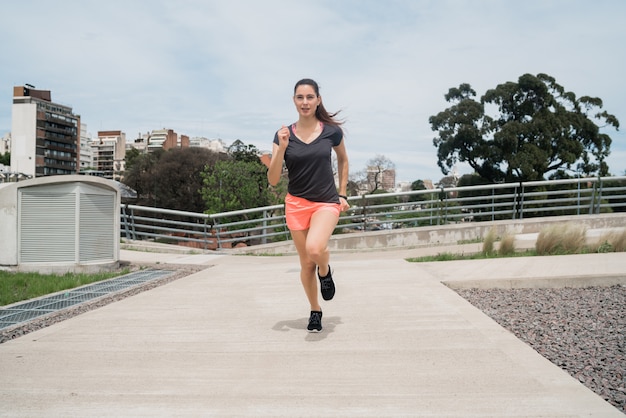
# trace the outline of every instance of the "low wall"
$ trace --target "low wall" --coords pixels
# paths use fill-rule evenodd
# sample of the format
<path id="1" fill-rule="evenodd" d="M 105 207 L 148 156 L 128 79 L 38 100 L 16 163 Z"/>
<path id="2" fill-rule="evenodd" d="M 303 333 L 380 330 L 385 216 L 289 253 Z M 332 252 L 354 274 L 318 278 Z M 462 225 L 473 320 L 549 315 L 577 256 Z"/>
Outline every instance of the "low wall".
<path id="1" fill-rule="evenodd" d="M 626 213 L 615 213 L 611 214 L 587 215 L 535 218 L 520 220 L 509 220 L 474 223 L 462 223 L 440 226 L 429 226 L 390 230 L 337 234 L 332 236 L 328 246 L 331 252 L 369 251 L 406 248 L 413 248 L 449 245 L 482 240 L 491 229 L 495 227 L 498 237 L 508 233 L 515 235 L 539 233 L 548 226 L 566 223 L 574 223 L 596 230 L 622 228 L 626 228 Z M 227 250 L 221 250 L 230 254 L 252 254 L 263 255 L 296 254 L 294 243 L 290 240 L 281 242 Z"/>

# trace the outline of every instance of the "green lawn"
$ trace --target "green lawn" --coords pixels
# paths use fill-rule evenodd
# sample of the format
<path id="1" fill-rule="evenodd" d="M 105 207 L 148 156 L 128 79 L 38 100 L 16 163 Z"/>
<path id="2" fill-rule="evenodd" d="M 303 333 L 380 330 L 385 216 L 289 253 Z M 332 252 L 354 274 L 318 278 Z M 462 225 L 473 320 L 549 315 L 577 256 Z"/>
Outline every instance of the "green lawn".
<path id="1" fill-rule="evenodd" d="M 71 289 L 92 283 L 123 275 L 129 273 L 128 268 L 121 271 L 91 274 L 77 274 L 69 273 L 62 275 L 45 275 L 36 273 L 14 272 L 0 271 L 0 306 L 2 306 L 38 297 L 64 290 Z"/>

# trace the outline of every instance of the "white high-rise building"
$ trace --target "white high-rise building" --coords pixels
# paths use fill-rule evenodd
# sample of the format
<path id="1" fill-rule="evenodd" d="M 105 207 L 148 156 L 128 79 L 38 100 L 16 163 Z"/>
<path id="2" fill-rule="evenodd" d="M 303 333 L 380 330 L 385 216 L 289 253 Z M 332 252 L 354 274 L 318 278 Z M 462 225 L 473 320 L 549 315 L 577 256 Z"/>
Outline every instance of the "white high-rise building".
<path id="1" fill-rule="evenodd" d="M 218 153 L 222 153 L 226 152 L 227 147 L 222 139 L 210 139 L 203 137 L 194 137 L 190 139 L 190 147 L 197 147 L 206 148 L 210 150 Z"/>
<path id="2" fill-rule="evenodd" d="M 93 156 L 91 144 L 92 140 L 91 134 L 87 131 L 87 125 L 81 122 L 80 139 L 80 171 L 83 172 L 89 170 L 93 168 Z"/>
<path id="3" fill-rule="evenodd" d="M 67 106 L 52 102 L 50 90 L 37 90 L 31 85 L 14 87 L 12 111 L 11 150 L 11 171 L 34 177 L 54 175 L 77 174 L 79 170 L 80 124 L 80 116 L 73 113 L 72 108 Z"/>

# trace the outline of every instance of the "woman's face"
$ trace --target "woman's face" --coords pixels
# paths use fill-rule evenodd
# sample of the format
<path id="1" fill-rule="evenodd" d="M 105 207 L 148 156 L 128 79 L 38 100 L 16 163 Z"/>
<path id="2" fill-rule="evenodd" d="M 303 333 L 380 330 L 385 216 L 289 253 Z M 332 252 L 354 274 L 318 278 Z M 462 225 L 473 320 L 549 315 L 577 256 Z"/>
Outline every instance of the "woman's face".
<path id="1" fill-rule="evenodd" d="M 307 117 L 314 116 L 318 105 L 321 103 L 321 97 L 316 95 L 314 88 L 311 85 L 304 84 L 297 86 L 294 96 L 294 103 L 297 109 L 298 113 L 302 116 Z"/>

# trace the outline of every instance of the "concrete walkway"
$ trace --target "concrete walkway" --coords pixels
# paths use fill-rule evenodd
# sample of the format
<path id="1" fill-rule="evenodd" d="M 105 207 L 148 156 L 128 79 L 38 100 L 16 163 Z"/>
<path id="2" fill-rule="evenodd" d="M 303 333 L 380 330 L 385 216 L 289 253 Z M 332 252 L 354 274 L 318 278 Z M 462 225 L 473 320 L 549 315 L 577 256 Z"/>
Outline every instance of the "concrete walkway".
<path id="1" fill-rule="evenodd" d="M 545 279 L 570 280 L 576 276 L 587 284 L 597 280 L 625 280 L 626 258 L 623 254 L 603 254 L 423 263 L 407 263 L 404 258 L 422 255 L 420 250 L 342 253 L 331 256 L 338 290 L 334 300 L 323 303 L 323 333 L 307 334 L 308 307 L 298 277 L 298 264 L 296 256 L 265 257 L 210 254 L 171 254 L 122 250 L 123 261 L 206 265 L 206 269 L 170 283 L 89 312 L 0 345 L 0 416 L 5 417 L 247 417 L 403 417 L 623 417 L 624 415 L 461 298 L 441 281 L 476 284 L 487 278 L 504 287 Z"/>

